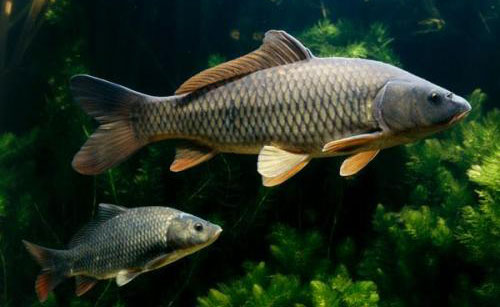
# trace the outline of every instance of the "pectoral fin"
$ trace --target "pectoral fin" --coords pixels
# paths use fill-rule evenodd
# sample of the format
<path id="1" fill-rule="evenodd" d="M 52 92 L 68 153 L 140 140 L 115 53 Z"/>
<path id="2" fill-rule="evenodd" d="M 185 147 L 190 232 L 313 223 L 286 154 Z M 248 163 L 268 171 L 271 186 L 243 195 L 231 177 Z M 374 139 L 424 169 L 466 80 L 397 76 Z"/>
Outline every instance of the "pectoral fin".
<path id="1" fill-rule="evenodd" d="M 272 146 L 264 146 L 260 152 L 258 159 L 258 171 L 263 177 L 263 186 L 275 186 L 285 181 L 306 166 L 311 159 L 308 154 L 302 154 L 294 153 Z"/>
<path id="2" fill-rule="evenodd" d="M 337 153 L 348 152 L 356 150 L 366 146 L 378 140 L 382 137 L 382 132 L 372 132 L 374 133 L 363 134 L 349 137 L 338 140 L 332 141 L 323 146 L 322 152 Z"/>
<path id="3" fill-rule="evenodd" d="M 169 254 L 165 254 L 157 257 L 147 263 L 146 264 L 144 268 L 149 271 L 149 270 L 153 270 L 164 266 L 174 261 L 176 259 L 169 259 Z"/>
<path id="4" fill-rule="evenodd" d="M 120 287 L 128 283 L 140 274 L 142 273 L 141 271 L 123 270 L 119 272 L 118 273 L 116 277 L 116 284 Z"/>
<path id="5" fill-rule="evenodd" d="M 365 167 L 378 153 L 381 150 L 375 150 L 373 151 L 369 151 L 361 152 L 350 157 L 345 160 L 342 164 L 340 170 L 340 176 L 350 176 L 355 174 Z"/>
<path id="6" fill-rule="evenodd" d="M 91 277 L 85 276 L 76 276 L 75 279 L 76 289 L 75 287 L 75 292 L 77 296 L 81 296 L 82 295 L 88 291 L 97 283 L 97 279 Z"/>
<path id="7" fill-rule="evenodd" d="M 216 152 L 209 148 L 198 146 L 184 146 L 176 148 L 176 155 L 174 160 L 169 169 L 174 172 L 179 172 L 197 165 L 210 159 L 215 156 Z"/>

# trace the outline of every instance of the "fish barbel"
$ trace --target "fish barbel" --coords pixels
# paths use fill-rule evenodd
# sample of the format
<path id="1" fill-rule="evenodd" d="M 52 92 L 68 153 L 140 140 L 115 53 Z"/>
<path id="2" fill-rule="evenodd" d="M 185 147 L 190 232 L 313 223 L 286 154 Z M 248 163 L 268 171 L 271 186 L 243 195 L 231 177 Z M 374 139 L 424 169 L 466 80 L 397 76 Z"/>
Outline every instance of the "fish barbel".
<path id="1" fill-rule="evenodd" d="M 264 185 L 271 186 L 282 183 L 303 168 L 312 158 L 342 155 L 350 155 L 341 165 L 340 174 L 346 176 L 355 174 L 370 162 L 381 149 L 414 141 L 451 126 L 468 113 L 471 107 L 466 100 L 442 88 L 392 65 L 370 60 L 350 58 L 317 58 L 297 40 L 285 32 L 272 30 L 267 32 L 260 48 L 246 55 L 199 73 L 181 85 L 174 96 L 155 97 L 142 94 L 104 80 L 85 75 L 72 77 L 71 88 L 75 98 L 89 114 L 95 117 L 101 125 L 74 157 L 73 166 L 81 174 L 99 174 L 120 162 L 148 143 L 166 139 L 184 139 L 185 143 L 177 147 L 175 159 L 170 168 L 174 172 L 182 171 L 207 160 L 220 153 L 258 154 L 258 171 L 262 176 Z"/>
<path id="2" fill-rule="evenodd" d="M 49 292 L 53 290 L 64 278 L 75 277 L 76 285 L 76 294 L 80 296 L 92 288 L 98 280 L 116 278 L 117 286 L 123 286 L 142 273 L 157 269 L 195 252 L 213 243 L 218 237 L 222 230 L 219 226 L 203 220 L 197 217 L 172 208 L 162 207 L 142 207 L 129 209 L 115 205 L 105 204 L 100 204 L 97 216 L 76 234 L 69 244 L 67 250 L 58 250 L 45 248 L 26 241 L 22 241 L 35 260 L 42 266 L 42 270 L 36 281 L 35 288 L 40 302 L 46 301 Z"/>

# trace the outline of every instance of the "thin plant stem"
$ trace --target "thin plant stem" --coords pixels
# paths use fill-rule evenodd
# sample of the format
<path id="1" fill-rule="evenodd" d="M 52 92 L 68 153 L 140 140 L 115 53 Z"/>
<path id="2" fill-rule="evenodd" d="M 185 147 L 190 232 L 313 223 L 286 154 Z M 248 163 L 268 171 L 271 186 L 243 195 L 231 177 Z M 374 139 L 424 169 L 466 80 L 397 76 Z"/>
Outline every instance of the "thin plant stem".
<path id="1" fill-rule="evenodd" d="M 118 204 L 118 199 L 116 190 L 115 181 L 113 176 L 113 172 L 112 170 L 108 170 L 107 172 L 108 174 L 108 178 L 109 182 L 112 192 L 113 197 L 115 204 Z"/>
<path id="2" fill-rule="evenodd" d="M 112 279 L 110 279 L 110 281 L 109 279 L 105 288 L 100 295 L 96 301 L 94 307 L 97 307 L 102 299 L 103 299 L 104 296 L 108 290 L 112 282 Z"/>
<path id="3" fill-rule="evenodd" d="M 56 240 L 59 243 L 61 243 L 61 241 L 59 237 L 58 237 L 56 233 L 52 228 L 51 226 L 46 220 L 40 211 L 36 202 L 35 201 L 34 206 L 37 212 L 40 217 L 40 219 L 42 222 L 48 229 L 52 235 Z"/>
<path id="4" fill-rule="evenodd" d="M 7 300 L 7 273 L 5 257 L 4 258 L 3 250 L 0 250 L 0 259 L 2 263 L 3 279 L 3 297 L 5 303 Z"/>

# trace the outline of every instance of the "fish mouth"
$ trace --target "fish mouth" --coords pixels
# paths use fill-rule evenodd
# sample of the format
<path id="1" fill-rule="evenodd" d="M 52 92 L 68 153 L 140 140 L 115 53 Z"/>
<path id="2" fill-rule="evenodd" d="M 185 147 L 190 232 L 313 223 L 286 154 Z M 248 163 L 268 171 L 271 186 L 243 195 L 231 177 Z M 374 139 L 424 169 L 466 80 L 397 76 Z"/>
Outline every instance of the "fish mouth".
<path id="1" fill-rule="evenodd" d="M 469 109 L 455 115 L 449 120 L 448 125 L 451 125 L 461 120 L 467 116 L 470 112 L 471 110 Z"/>
<path id="2" fill-rule="evenodd" d="M 213 242 L 214 241 L 219 237 L 223 230 L 221 227 L 217 227 L 219 228 L 215 231 L 213 238 Z"/>

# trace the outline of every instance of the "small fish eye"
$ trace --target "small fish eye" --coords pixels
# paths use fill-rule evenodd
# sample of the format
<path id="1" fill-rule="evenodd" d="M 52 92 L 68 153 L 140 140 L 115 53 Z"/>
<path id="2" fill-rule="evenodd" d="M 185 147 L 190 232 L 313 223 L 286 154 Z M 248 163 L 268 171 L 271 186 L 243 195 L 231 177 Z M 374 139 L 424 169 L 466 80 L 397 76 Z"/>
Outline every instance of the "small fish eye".
<path id="1" fill-rule="evenodd" d="M 201 232 L 203 229 L 203 225 L 201 223 L 197 223 L 194 225 L 194 229 L 198 232 Z"/>
<path id="2" fill-rule="evenodd" d="M 428 98 L 429 101 L 435 104 L 439 103 L 441 101 L 441 97 L 438 93 L 434 92 L 430 94 Z"/>

